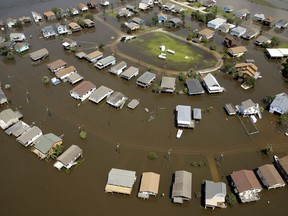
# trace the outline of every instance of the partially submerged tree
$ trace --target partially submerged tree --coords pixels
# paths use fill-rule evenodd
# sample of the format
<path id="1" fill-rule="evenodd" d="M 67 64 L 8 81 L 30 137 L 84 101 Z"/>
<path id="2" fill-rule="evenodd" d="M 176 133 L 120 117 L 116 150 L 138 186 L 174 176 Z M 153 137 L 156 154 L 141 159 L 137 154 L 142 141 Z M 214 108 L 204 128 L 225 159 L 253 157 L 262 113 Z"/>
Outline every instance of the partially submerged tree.
<path id="1" fill-rule="evenodd" d="M 232 207 L 236 204 L 237 200 L 235 195 L 232 193 L 230 193 L 226 195 L 225 200 L 228 206 Z"/>
<path id="2" fill-rule="evenodd" d="M 148 155 L 148 159 L 153 160 L 157 159 L 158 157 L 156 153 L 154 152 L 149 152 Z"/>
<path id="3" fill-rule="evenodd" d="M 80 138 L 84 140 L 85 139 L 87 138 L 87 132 L 83 130 L 81 130 L 79 134 Z"/>
<path id="4" fill-rule="evenodd" d="M 280 116 L 279 117 L 277 121 L 277 125 L 279 126 L 280 130 L 283 130 L 284 131 L 288 129 L 288 114 L 284 114 Z"/>
<path id="5" fill-rule="evenodd" d="M 249 76 L 244 79 L 244 83 L 245 85 L 254 87 L 256 83 L 256 79 L 254 77 L 250 76 Z"/>
<path id="6" fill-rule="evenodd" d="M 42 79 L 42 81 L 44 84 L 48 84 L 50 81 L 49 77 L 48 76 L 44 76 Z"/>

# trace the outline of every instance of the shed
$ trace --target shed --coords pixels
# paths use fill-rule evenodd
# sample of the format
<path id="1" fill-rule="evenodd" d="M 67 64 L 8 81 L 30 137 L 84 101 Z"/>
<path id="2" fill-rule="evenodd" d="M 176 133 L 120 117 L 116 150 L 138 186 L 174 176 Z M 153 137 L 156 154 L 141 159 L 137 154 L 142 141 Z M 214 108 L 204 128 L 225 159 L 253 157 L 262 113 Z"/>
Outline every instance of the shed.
<path id="1" fill-rule="evenodd" d="M 139 188 L 138 197 L 141 198 L 148 199 L 150 195 L 155 196 L 158 194 L 160 178 L 160 175 L 156 173 L 152 172 L 143 172 L 141 180 L 140 190 Z"/>
<path id="2" fill-rule="evenodd" d="M 224 108 L 226 111 L 228 115 L 235 115 L 236 114 L 236 110 L 234 105 L 230 103 L 229 104 L 225 104 Z"/>
<path id="3" fill-rule="evenodd" d="M 140 101 L 139 99 L 133 99 L 127 104 L 128 108 L 133 109 L 134 109 L 139 105 Z"/>
<path id="4" fill-rule="evenodd" d="M 193 108 L 193 119 L 196 120 L 201 120 L 202 118 L 202 112 L 200 108 Z"/>
<path id="5" fill-rule="evenodd" d="M 178 203 L 182 204 L 184 201 L 188 201 L 191 199 L 192 189 L 192 173 L 182 170 L 180 170 L 175 172 L 174 181 L 172 188 L 172 195 L 171 197 L 174 203 Z"/>
<path id="6" fill-rule="evenodd" d="M 57 158 L 57 162 L 55 164 L 54 162 L 54 167 L 58 169 L 59 170 L 61 170 L 62 167 L 65 167 L 66 169 L 70 169 L 72 166 L 77 164 L 76 160 L 83 155 L 83 150 L 79 147 L 76 145 L 71 145 L 70 147 Z"/>

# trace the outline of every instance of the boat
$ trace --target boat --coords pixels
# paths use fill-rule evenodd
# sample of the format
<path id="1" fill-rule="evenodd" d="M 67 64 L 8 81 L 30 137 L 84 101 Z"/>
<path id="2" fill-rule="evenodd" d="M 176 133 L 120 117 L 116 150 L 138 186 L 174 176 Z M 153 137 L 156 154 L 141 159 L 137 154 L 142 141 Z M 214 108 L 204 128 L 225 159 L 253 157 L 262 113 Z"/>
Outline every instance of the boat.
<path id="1" fill-rule="evenodd" d="M 288 132 L 287 133 L 286 131 L 285 136 L 288 136 Z"/>
<path id="2" fill-rule="evenodd" d="M 176 136 L 178 138 L 180 138 L 182 136 L 183 130 L 184 129 L 178 129 Z"/>
<path id="3" fill-rule="evenodd" d="M 279 163 L 279 159 L 278 156 L 274 155 L 273 158 L 273 159 L 275 163 Z"/>

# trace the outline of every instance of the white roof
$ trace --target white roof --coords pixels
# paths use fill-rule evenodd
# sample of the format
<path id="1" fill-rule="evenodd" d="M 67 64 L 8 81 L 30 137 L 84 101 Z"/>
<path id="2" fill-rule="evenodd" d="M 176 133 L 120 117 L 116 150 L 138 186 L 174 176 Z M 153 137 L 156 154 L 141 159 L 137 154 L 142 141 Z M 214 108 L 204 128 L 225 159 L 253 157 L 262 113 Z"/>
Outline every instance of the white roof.
<path id="1" fill-rule="evenodd" d="M 176 107 L 177 115 L 177 119 L 178 123 L 185 124 L 190 124 L 192 118 L 191 113 L 191 106 L 181 105 L 177 105 Z"/>
<path id="2" fill-rule="evenodd" d="M 136 172 L 134 171 L 125 170 L 121 169 L 112 168 L 109 173 L 108 178 L 107 185 L 112 185 L 125 187 L 130 188 L 132 188 L 134 183 L 136 179 Z"/>
<path id="3" fill-rule="evenodd" d="M 266 49 L 271 57 L 284 57 L 284 56 L 279 49 Z"/>

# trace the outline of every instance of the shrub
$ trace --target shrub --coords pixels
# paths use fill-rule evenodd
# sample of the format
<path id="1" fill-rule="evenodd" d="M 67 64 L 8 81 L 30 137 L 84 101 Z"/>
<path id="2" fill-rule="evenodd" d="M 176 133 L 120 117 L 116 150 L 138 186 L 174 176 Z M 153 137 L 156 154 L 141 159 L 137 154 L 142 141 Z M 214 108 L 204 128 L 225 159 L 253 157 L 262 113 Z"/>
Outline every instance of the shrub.
<path id="1" fill-rule="evenodd" d="M 83 130 L 81 130 L 79 134 L 81 139 L 86 139 L 87 135 L 87 132 Z"/>
<path id="2" fill-rule="evenodd" d="M 148 159 L 153 160 L 157 159 L 158 157 L 156 153 L 154 152 L 149 152 L 148 155 Z"/>
<path id="3" fill-rule="evenodd" d="M 232 193 L 230 193 L 226 195 L 225 200 L 228 205 L 228 206 L 232 207 L 236 204 L 237 200 L 235 195 Z"/>

